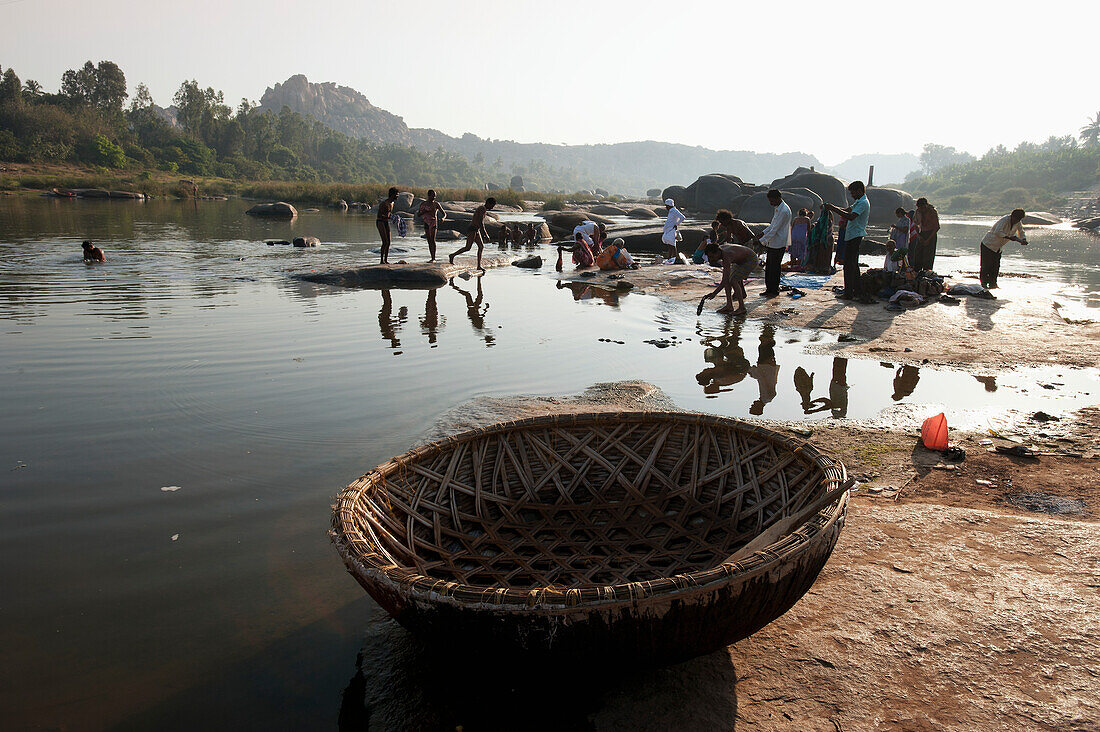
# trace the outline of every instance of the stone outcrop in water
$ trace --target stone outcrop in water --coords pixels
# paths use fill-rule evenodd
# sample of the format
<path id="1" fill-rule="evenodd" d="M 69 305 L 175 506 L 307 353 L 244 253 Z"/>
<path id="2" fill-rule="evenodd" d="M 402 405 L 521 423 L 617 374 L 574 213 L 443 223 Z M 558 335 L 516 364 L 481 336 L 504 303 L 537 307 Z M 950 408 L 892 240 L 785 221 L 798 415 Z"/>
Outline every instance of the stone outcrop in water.
<path id="1" fill-rule="evenodd" d="M 771 221 L 775 209 L 768 201 L 764 192 L 751 195 L 741 206 L 738 215 L 743 221 L 759 223 Z M 822 203 L 821 199 L 815 192 L 801 188 L 792 190 L 781 189 L 783 199 L 791 209 L 793 214 L 804 207 L 815 211 L 819 209 Z"/>
<path id="2" fill-rule="evenodd" d="M 275 202 L 258 204 L 247 210 L 246 214 L 254 216 L 274 218 L 293 218 L 297 217 L 298 213 L 294 206 L 285 202 Z"/>
<path id="3" fill-rule="evenodd" d="M 891 188 L 871 187 L 865 190 L 871 207 L 869 223 L 874 224 L 893 224 L 898 220 L 895 212 L 896 208 L 901 207 L 907 211 L 915 209 L 915 200 L 909 193 Z"/>
<path id="4" fill-rule="evenodd" d="M 772 182 L 770 187 L 788 190 L 802 188 L 812 191 L 824 201 L 843 208 L 849 204 L 847 196 L 845 182 L 835 176 L 802 168 L 794 173 L 786 177 Z"/>
<path id="5" fill-rule="evenodd" d="M 304 236 L 302 237 L 298 237 L 293 240 L 293 247 L 305 248 L 316 247 L 320 245 L 320 241 L 319 238 L 312 236 Z"/>
<path id="6" fill-rule="evenodd" d="M 694 202 L 688 205 L 695 210 L 711 214 L 722 208 L 731 208 L 733 202 L 742 192 L 740 182 L 735 176 L 720 174 L 709 174 L 698 178 L 694 184 Z"/>

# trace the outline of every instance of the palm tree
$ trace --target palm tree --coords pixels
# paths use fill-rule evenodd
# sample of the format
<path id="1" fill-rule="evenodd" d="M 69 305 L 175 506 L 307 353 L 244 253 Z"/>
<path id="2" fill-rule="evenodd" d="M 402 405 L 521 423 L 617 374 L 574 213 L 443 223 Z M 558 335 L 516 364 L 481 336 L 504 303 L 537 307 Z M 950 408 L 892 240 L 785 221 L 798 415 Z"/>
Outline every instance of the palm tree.
<path id="1" fill-rule="evenodd" d="M 28 79 L 24 84 L 23 89 L 25 96 L 33 98 L 43 95 L 42 85 L 33 79 Z"/>
<path id="2" fill-rule="evenodd" d="M 1080 139 L 1085 146 L 1095 146 L 1100 144 L 1100 111 L 1098 111 L 1094 117 L 1084 126 L 1080 129 Z"/>

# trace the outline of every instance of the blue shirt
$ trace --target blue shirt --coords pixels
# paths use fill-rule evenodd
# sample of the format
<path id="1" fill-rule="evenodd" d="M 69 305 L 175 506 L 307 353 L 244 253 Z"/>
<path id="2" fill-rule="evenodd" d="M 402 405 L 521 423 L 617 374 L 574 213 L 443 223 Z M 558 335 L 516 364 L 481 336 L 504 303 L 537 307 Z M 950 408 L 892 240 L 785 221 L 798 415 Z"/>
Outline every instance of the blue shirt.
<path id="1" fill-rule="evenodd" d="M 845 241 L 849 241 L 853 239 L 865 236 L 868 223 L 870 208 L 869 202 L 865 194 L 851 205 L 851 213 L 856 214 L 856 218 L 848 221 L 845 230 Z"/>

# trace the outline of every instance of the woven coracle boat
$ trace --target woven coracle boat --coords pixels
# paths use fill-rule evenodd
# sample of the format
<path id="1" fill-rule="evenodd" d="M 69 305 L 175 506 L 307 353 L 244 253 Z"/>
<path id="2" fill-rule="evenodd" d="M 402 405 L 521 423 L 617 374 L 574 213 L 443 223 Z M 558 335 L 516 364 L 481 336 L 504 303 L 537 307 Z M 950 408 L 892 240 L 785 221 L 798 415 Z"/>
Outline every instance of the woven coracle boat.
<path id="1" fill-rule="evenodd" d="M 343 489 L 335 506 L 331 536 L 351 574 L 399 623 L 433 643 L 464 645 L 478 653 L 503 652 L 576 660 L 598 658 L 627 662 L 667 663 L 710 652 L 748 636 L 784 613 L 810 588 L 834 547 L 846 516 L 847 486 L 844 466 L 807 444 L 754 425 L 722 417 L 694 413 L 612 412 L 541 416 L 472 430 L 420 447 L 381 465 Z"/>

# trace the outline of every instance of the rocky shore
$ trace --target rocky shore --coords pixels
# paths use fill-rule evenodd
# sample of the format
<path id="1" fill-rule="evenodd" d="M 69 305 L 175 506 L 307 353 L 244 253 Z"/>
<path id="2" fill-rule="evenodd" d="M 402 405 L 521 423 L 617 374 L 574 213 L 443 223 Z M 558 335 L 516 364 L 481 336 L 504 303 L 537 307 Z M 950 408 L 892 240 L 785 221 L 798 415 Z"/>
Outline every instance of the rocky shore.
<path id="1" fill-rule="evenodd" d="M 342 713 L 369 710 L 371 720 L 412 728 L 500 727 L 550 692 L 561 700 L 542 718 L 546 728 L 732 730 L 968 729 L 981 732 L 1005 729 L 1089 729 L 1100 716 L 1100 600 L 1096 590 L 1100 551 L 1100 411 L 1088 408 L 1065 427 L 1083 458 L 1043 458 L 1041 463 L 985 453 L 974 434 L 953 436 L 968 452 L 960 468 L 947 471 L 941 458 L 919 446 L 916 427 L 885 429 L 878 424 L 842 422 L 815 428 L 807 438 L 804 426 L 769 423 L 840 457 L 863 484 L 854 493 L 842 537 L 816 584 L 790 611 L 751 637 L 721 651 L 668 668 L 594 677 L 580 670 L 572 677 L 545 679 L 532 669 L 518 675 L 472 664 L 467 675 L 478 681 L 457 683 L 392 619 L 373 624 L 366 634 L 358 666 L 364 682 L 345 698 Z M 577 396 L 474 400 L 444 415 L 426 439 L 493 422 L 549 412 L 675 408 L 665 394 L 648 383 L 597 384 Z"/>

